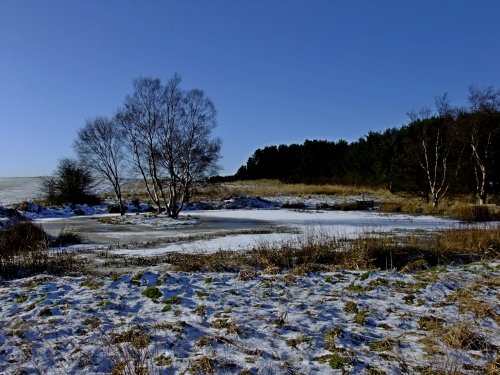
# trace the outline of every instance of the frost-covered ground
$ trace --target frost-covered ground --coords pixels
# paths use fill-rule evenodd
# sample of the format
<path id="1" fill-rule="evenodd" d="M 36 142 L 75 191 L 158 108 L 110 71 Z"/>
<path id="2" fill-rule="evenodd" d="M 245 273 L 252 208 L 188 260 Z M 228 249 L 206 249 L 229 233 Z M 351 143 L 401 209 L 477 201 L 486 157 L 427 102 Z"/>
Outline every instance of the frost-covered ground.
<path id="1" fill-rule="evenodd" d="M 20 203 L 24 201 L 30 201 L 38 198 L 41 196 L 41 192 L 43 177 L 0 177 L 0 205 L 6 206 L 8 205 Z"/>
<path id="2" fill-rule="evenodd" d="M 493 362 L 500 343 L 498 293 L 500 266 L 497 262 L 452 268 L 438 268 L 415 274 L 380 272 L 343 271 L 303 276 L 242 273 L 243 277 L 226 273 L 178 273 L 155 267 L 140 273 L 90 278 L 41 276 L 6 282 L 0 285 L 0 373 L 59 374 L 100 374 L 123 368 L 126 359 L 135 359 L 153 373 L 171 374 L 176 373 L 269 374 L 360 373 L 364 374 L 449 373 L 485 373 L 487 368 L 495 369 Z"/>

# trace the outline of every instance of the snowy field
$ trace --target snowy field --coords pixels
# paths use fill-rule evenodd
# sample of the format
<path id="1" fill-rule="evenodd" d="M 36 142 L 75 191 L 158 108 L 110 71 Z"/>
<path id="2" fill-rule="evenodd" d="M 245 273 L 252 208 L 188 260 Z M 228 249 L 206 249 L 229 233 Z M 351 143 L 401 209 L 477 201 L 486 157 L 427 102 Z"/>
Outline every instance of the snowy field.
<path id="1" fill-rule="evenodd" d="M 470 374 L 485 373 L 492 366 L 500 340 L 498 307 L 500 266 L 497 262 L 456 268 L 440 268 L 413 274 L 347 271 L 302 276 L 258 274 L 240 278 L 236 274 L 216 273 L 177 273 L 155 267 L 141 273 L 90 278 L 41 276 L 2 283 L 0 289 L 0 374 L 75 374 L 138 373 L 175 374 L 179 373 L 256 374 L 320 374 L 335 373 L 364 374 L 451 373 Z M 135 360 L 136 367 L 144 367 L 148 372 L 126 372 Z"/>
<path id="2" fill-rule="evenodd" d="M 145 268 L 124 269 L 122 273 L 104 276 L 58 277 L 43 275 L 0 283 L 0 374 L 240 374 L 463 374 L 499 373 L 500 369 L 498 350 L 500 346 L 500 263 L 491 262 L 451 267 L 437 267 L 414 273 L 404 273 L 369 270 L 347 270 L 301 275 L 249 269 L 236 273 L 189 273 L 174 271 L 168 264 Z M 181 214 L 180 220 L 173 220 L 161 215 L 135 213 L 124 216 L 105 214 L 106 207 L 77 207 L 87 215 L 79 216 L 69 206 L 59 210 L 36 207 L 27 215 L 54 236 L 63 231 L 73 231 L 83 235 L 87 243 L 64 249 L 107 249 L 107 255 L 150 256 L 171 253 L 211 253 L 221 250 L 247 251 L 263 243 L 272 244 L 312 235 L 352 238 L 363 235 L 419 233 L 426 235 L 437 230 L 459 227 L 458 221 L 423 215 L 387 214 L 371 211 L 331 211 L 313 209 L 320 203 L 331 203 L 329 197 L 308 197 L 306 211 L 278 208 L 291 197 L 272 202 L 250 197 L 233 198 L 215 204 L 218 210 L 200 210 L 195 206 Z M 0 201 L 15 203 L 31 198 L 27 182 L 22 191 L 0 191 Z M 7 187 L 6 179 L 0 179 L 0 186 Z"/>
<path id="3" fill-rule="evenodd" d="M 6 206 L 36 199 L 40 197 L 41 193 L 42 182 L 44 177 L 0 177 L 0 206 Z"/>

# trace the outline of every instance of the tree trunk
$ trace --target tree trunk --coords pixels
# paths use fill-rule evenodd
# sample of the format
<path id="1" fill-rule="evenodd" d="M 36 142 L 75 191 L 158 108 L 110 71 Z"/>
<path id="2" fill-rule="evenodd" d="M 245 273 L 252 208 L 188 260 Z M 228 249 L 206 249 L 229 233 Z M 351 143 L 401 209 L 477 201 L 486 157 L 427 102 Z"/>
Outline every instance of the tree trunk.
<path id="1" fill-rule="evenodd" d="M 123 202 L 122 197 L 120 194 L 118 197 L 119 208 L 121 217 L 122 216 L 124 216 L 125 212 L 125 208 Z"/>

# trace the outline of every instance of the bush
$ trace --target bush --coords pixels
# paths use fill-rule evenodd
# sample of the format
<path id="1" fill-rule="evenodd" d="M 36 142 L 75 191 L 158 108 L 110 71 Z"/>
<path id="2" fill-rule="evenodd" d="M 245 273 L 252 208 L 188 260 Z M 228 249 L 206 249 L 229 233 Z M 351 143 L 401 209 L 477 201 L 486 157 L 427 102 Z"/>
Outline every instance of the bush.
<path id="1" fill-rule="evenodd" d="M 53 176 L 46 178 L 43 183 L 42 190 L 48 203 L 51 204 L 64 204 L 68 203 L 75 204 L 84 204 L 95 205 L 99 203 L 98 198 L 90 192 L 94 181 L 89 171 L 72 159 L 62 159 L 59 164 Z"/>
<path id="2" fill-rule="evenodd" d="M 53 246 L 64 246 L 76 244 L 79 244 L 83 242 L 83 240 L 82 236 L 78 233 L 69 231 L 64 231 L 64 230 L 60 232 L 58 236 L 52 243 Z"/>

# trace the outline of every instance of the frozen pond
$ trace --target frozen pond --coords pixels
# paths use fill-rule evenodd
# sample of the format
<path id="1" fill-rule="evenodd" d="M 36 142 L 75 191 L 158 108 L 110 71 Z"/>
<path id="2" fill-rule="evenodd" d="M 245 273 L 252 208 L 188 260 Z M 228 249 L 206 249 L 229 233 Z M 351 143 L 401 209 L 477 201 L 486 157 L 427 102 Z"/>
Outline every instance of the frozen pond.
<path id="1" fill-rule="evenodd" d="M 116 215 L 100 215 L 53 219 L 41 219 L 37 221 L 49 233 L 55 236 L 64 230 L 81 233 L 89 244 L 111 246 L 113 252 L 126 255 L 156 255 L 172 252 L 211 252 L 221 250 L 243 250 L 250 249 L 263 241 L 269 243 L 288 240 L 306 233 L 320 233 L 340 237 L 352 238 L 367 233 L 393 232 L 397 233 L 431 231 L 459 226 L 459 221 L 428 216 L 419 216 L 360 211 L 347 212 L 341 211 L 298 211 L 283 209 L 261 210 L 223 210 L 189 211 L 182 214 L 180 220 L 176 221 L 166 218 L 158 225 L 157 218 L 153 227 L 146 215 L 129 215 L 130 219 L 135 223 L 117 224 L 105 224 L 98 220 L 104 218 L 116 218 Z"/>

